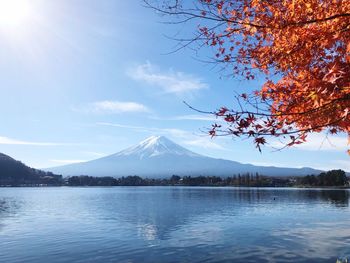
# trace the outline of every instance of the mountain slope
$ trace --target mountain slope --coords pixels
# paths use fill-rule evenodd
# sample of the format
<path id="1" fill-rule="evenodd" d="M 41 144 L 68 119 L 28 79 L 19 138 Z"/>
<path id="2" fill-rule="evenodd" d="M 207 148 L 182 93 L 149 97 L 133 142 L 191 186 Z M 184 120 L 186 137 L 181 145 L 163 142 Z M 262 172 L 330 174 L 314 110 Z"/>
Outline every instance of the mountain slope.
<path id="1" fill-rule="evenodd" d="M 287 176 L 298 175 L 317 174 L 321 171 L 310 168 L 302 168 L 298 169 L 294 168 L 265 167 L 248 164 L 243 164 L 238 162 L 207 157 L 190 151 L 162 136 L 153 136 L 138 144 L 115 154 L 87 162 L 74 164 L 51 168 L 47 170 L 67 176 L 72 175 L 111 176 L 118 177 L 132 175 L 155 178 L 165 178 L 175 174 L 181 176 L 189 175 L 194 176 L 202 175 L 207 176 L 212 175 L 225 177 L 240 173 L 257 173 L 272 176 Z"/>
<path id="2" fill-rule="evenodd" d="M 18 185 L 35 184 L 41 184 L 60 185 L 62 177 L 57 175 L 32 168 L 27 166 L 21 162 L 14 159 L 7 155 L 0 153 L 0 185 L 9 185 L 14 186 Z"/>

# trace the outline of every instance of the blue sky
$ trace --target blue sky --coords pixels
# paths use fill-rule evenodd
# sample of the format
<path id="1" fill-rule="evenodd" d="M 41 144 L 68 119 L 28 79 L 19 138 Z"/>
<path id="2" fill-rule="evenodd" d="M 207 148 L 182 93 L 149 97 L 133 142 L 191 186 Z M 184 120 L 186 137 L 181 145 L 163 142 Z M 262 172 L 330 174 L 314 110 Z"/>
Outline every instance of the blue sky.
<path id="1" fill-rule="evenodd" d="M 258 88 L 262 81 L 246 82 L 227 78 L 210 65 L 198 61 L 191 49 L 169 54 L 177 43 L 164 36 L 189 30 L 182 25 L 176 26 L 159 23 L 162 19 L 151 10 L 144 8 L 138 0 L 123 1 L 67 0 L 54 1 L 36 0 L 15 0 L 27 6 L 21 21 L 10 24 L 0 19 L 0 109 L 1 115 L 0 138 L 0 151 L 37 168 L 56 166 L 73 162 L 90 160 L 117 152 L 151 135 L 164 135 L 190 150 L 213 157 L 229 159 L 252 164 L 297 167 L 309 166 L 323 169 L 340 168 L 350 171 L 349 157 L 345 154 L 347 141 L 345 136 L 331 137 L 329 143 L 322 134 L 311 136 L 309 143 L 296 148 L 276 152 L 269 146 L 264 148 L 261 155 L 250 141 L 228 138 L 209 139 L 202 131 L 212 124 L 211 117 L 198 114 L 184 105 L 183 100 L 200 109 L 209 110 L 232 104 L 235 91 L 252 90 Z M 12 8 L 13 13 L 19 15 L 19 8 Z M 209 51 L 203 55 L 210 55 Z"/>

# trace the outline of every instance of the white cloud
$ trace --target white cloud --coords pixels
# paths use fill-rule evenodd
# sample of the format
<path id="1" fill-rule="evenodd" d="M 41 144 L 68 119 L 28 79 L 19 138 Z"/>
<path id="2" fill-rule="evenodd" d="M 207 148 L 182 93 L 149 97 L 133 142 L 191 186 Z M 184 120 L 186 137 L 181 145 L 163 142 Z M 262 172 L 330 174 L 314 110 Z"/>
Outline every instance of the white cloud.
<path id="1" fill-rule="evenodd" d="M 136 112 L 147 112 L 151 111 L 144 105 L 139 103 L 134 102 L 130 102 L 112 101 L 104 100 L 106 101 L 100 101 L 92 103 L 92 111 L 96 112 L 97 113 L 117 113 Z"/>
<path id="2" fill-rule="evenodd" d="M 192 137 L 192 138 L 188 140 L 184 140 L 182 143 L 186 145 L 203 148 L 208 149 L 222 150 L 226 150 L 225 148 L 218 144 L 208 137 L 196 138 L 198 137 Z"/>
<path id="3" fill-rule="evenodd" d="M 184 73 L 185 72 L 175 71 L 171 69 L 166 72 L 161 71 L 154 65 L 149 62 L 144 64 L 140 64 L 131 69 L 127 72 L 130 77 L 136 80 L 145 82 L 151 85 L 161 88 L 164 92 L 168 93 L 181 94 L 200 90 L 208 88 L 208 84 L 207 84 L 201 79 L 192 75 Z"/>
<path id="4" fill-rule="evenodd" d="M 46 142 L 36 142 L 19 140 L 7 137 L 4 137 L 0 136 L 0 144 L 7 145 L 20 145 L 37 146 L 52 146 L 69 145 L 64 143 Z"/>
<path id="5" fill-rule="evenodd" d="M 61 164 L 67 164 L 80 163 L 88 161 L 86 160 L 65 160 L 53 159 L 49 161 Z"/>
<path id="6" fill-rule="evenodd" d="M 103 122 L 99 122 L 95 124 L 103 126 L 108 126 L 122 128 L 130 129 L 141 130 L 149 130 L 149 128 L 141 126 L 126 125 L 115 123 Z"/>

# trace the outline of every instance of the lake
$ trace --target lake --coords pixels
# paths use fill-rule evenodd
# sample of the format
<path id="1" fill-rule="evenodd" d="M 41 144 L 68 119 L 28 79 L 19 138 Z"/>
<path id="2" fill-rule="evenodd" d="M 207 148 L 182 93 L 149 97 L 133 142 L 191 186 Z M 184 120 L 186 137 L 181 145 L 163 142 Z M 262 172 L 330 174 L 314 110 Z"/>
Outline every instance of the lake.
<path id="1" fill-rule="evenodd" d="M 0 188 L 0 262 L 130 262 L 335 262 L 337 258 L 350 258 L 350 227 L 349 190 L 266 188 L 196 187 L 101 187 L 79 188 L 58 187 L 56 188 Z"/>

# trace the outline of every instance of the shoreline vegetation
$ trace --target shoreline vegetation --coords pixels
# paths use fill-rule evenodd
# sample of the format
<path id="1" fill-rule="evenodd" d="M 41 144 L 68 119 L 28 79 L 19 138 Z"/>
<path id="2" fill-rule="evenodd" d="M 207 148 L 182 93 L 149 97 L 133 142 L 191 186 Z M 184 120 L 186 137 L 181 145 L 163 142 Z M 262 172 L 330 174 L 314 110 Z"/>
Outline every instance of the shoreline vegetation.
<path id="1" fill-rule="evenodd" d="M 96 177 L 84 175 L 67 177 L 63 178 L 61 175 L 57 175 L 50 173 L 44 173 L 39 176 L 23 178 L 22 176 L 0 176 L 0 187 L 39 187 L 62 186 L 73 186 L 71 187 L 90 186 L 216 186 L 221 187 L 225 186 L 240 187 L 285 187 L 308 188 L 334 188 L 345 189 L 350 188 L 349 179 L 343 170 L 332 170 L 327 172 L 323 172 L 318 175 L 297 176 L 283 177 L 274 177 L 248 173 L 235 175 L 231 177 L 205 176 L 185 176 L 181 177 L 177 175 L 165 179 L 143 178 L 136 175 L 117 178 L 107 176 L 105 177 Z"/>
<path id="2" fill-rule="evenodd" d="M 228 177 L 212 176 L 197 176 L 189 175 L 181 177 L 175 174 L 168 178 L 143 178 L 137 175 L 128 175 L 118 178 L 109 176 L 101 177 L 96 177 L 85 175 L 65 177 L 54 173 L 40 170 L 29 167 L 21 162 L 14 159 L 7 155 L 0 153 L 0 187 L 37 187 L 60 186 L 156 186 L 222 186 L 245 187 L 280 187 L 319 188 L 323 187 L 332 188 L 350 188 L 349 179 L 345 171 L 339 169 L 321 173 L 317 175 L 297 176 L 270 176 L 257 173 L 252 173 L 234 174 Z"/>

